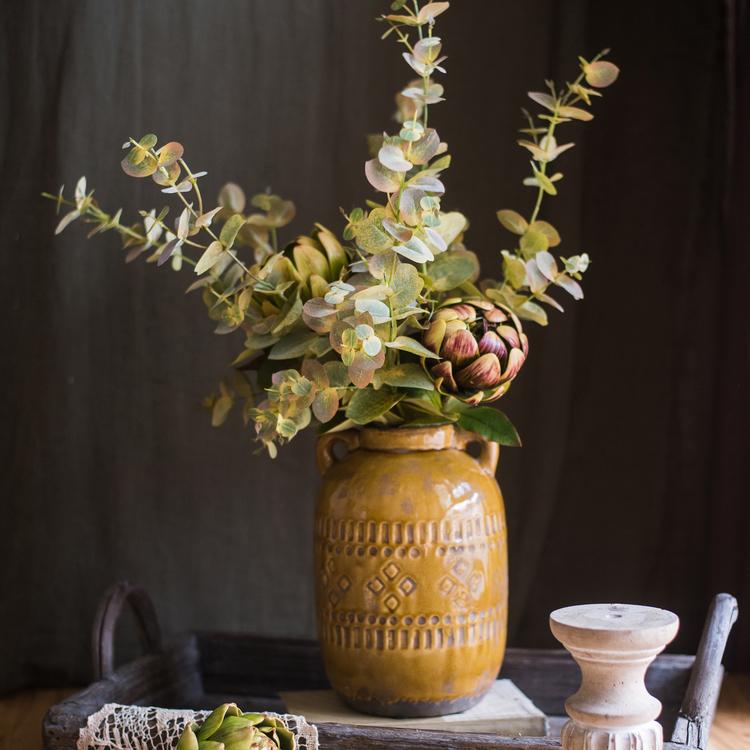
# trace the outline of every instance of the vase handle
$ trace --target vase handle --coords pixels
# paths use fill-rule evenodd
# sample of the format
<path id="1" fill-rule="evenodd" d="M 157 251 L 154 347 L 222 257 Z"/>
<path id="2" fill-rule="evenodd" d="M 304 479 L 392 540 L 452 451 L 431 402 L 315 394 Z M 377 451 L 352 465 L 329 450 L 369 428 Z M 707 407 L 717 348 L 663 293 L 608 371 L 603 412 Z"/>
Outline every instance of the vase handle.
<path id="1" fill-rule="evenodd" d="M 461 430 L 456 432 L 457 440 L 457 447 L 462 450 L 472 443 L 477 443 L 480 447 L 480 454 L 476 459 L 484 473 L 494 478 L 499 459 L 499 444 L 489 440 L 485 437 L 476 433 Z"/>
<path id="2" fill-rule="evenodd" d="M 341 443 L 345 445 L 350 452 L 356 450 L 359 446 L 359 432 L 356 430 L 346 430 L 341 432 L 324 434 L 318 437 L 316 449 L 316 455 L 317 465 L 321 475 L 325 475 L 336 460 L 333 450 L 336 444 Z"/>

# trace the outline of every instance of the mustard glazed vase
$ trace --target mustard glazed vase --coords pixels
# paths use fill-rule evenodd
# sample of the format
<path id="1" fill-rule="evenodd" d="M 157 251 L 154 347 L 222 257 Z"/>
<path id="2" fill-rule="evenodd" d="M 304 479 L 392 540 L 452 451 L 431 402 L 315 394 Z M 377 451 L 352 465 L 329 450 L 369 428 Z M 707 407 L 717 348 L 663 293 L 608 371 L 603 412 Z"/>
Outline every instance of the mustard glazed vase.
<path id="1" fill-rule="evenodd" d="M 507 548 L 503 499 L 495 475 L 500 446 L 477 435 L 446 426 L 435 427 L 349 430 L 320 436 L 317 447 L 317 460 L 323 479 L 316 507 L 315 533 L 316 591 L 318 630 L 325 668 L 331 685 L 349 706 L 366 713 L 397 717 L 437 716 L 466 710 L 480 700 L 497 677 L 504 654 L 507 624 Z M 480 444 L 480 456 L 475 459 L 465 450 L 470 443 Z M 337 443 L 349 449 L 341 459 L 336 457 Z"/>

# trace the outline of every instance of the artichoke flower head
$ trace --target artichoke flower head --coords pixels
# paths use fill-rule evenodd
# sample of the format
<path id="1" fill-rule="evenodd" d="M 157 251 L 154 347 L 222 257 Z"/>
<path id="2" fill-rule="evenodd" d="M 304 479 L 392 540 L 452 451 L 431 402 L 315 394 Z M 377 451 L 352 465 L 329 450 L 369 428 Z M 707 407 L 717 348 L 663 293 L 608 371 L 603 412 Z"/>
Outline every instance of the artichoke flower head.
<path id="1" fill-rule="evenodd" d="M 499 399 L 508 389 L 524 363 L 528 353 L 528 340 L 516 315 L 509 308 L 481 299 L 471 299 L 446 305 L 436 311 L 423 337 L 424 345 L 440 357 L 441 361 L 431 366 L 430 373 L 439 391 L 472 405 Z"/>
<path id="2" fill-rule="evenodd" d="M 186 726 L 174 750 L 295 750 L 295 740 L 293 734 L 279 718 L 260 713 L 242 713 L 234 702 L 217 707 L 201 724 L 193 722 Z"/>

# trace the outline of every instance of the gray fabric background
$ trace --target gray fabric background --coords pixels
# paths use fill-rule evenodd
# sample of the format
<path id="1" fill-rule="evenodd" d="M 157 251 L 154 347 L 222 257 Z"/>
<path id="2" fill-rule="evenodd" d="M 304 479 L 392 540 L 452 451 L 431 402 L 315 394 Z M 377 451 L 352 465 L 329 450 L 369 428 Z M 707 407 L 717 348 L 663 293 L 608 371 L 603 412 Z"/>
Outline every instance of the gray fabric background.
<path id="1" fill-rule="evenodd" d="M 259 455 L 238 421 L 214 431 L 199 405 L 240 348 L 239 338 L 214 336 L 199 299 L 182 295 L 191 274 L 123 264 L 117 240 L 109 235 L 89 242 L 78 225 L 53 240 L 54 212 L 38 195 L 86 174 L 104 207 L 160 207 L 163 199 L 150 181 L 133 181 L 119 170 L 121 141 L 150 131 L 185 144 L 191 167 L 208 170 L 207 195 L 234 179 L 251 193 L 269 186 L 298 204 L 297 233 L 320 221 L 340 231 L 339 206 L 352 207 L 370 194 L 363 173 L 366 133 L 389 128 L 393 93 L 410 78 L 394 42 L 381 42 L 374 18 L 387 4 L 373 0 L 66 0 L 5 2 L 0 5 L 0 296 L 3 303 L 0 494 L 4 529 L 0 546 L 0 688 L 85 681 L 89 677 L 88 632 L 99 596 L 110 583 L 125 578 L 149 588 L 167 633 L 203 628 L 312 636 L 311 519 L 316 477 L 312 433 L 297 438 L 274 463 Z M 551 646 L 545 615 L 556 606 L 593 600 L 639 601 L 675 609 L 684 622 L 677 650 L 693 651 L 710 595 L 746 584 L 747 469 L 747 312 L 724 289 L 748 262 L 730 250 L 720 210 L 730 204 L 728 158 L 733 51 L 726 46 L 735 7 L 717 2 L 457 1 L 440 28 L 448 55 L 447 100 L 430 117 L 454 155 L 445 205 L 465 210 L 472 222 L 467 243 L 480 254 L 486 275 L 496 275 L 504 239 L 494 216 L 496 208 L 529 206 L 525 158 L 514 142 L 525 91 L 540 88 L 543 77 L 573 77 L 577 57 L 610 45 L 624 72 L 588 126 L 567 129 L 579 146 L 560 160 L 566 178 L 547 215 L 561 230 L 567 254 L 586 249 L 595 259 L 586 281 L 586 299 L 543 330 L 530 326 L 531 357 L 502 405 L 525 438 L 524 449 L 503 451 L 499 476 L 508 504 L 511 563 L 511 644 Z M 733 339 L 720 335 L 727 317 L 738 322 Z"/>

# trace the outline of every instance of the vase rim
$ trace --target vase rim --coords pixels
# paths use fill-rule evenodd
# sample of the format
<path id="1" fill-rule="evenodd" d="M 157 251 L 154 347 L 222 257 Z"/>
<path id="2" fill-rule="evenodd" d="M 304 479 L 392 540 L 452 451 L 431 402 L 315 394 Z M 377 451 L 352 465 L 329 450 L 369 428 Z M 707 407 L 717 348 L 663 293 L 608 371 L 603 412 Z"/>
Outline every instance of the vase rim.
<path id="1" fill-rule="evenodd" d="M 453 424 L 444 425 L 417 427 L 396 427 L 388 428 L 364 427 L 359 430 L 359 446 L 365 450 L 390 451 L 428 451 L 449 449 L 458 447 L 457 434 Z"/>

